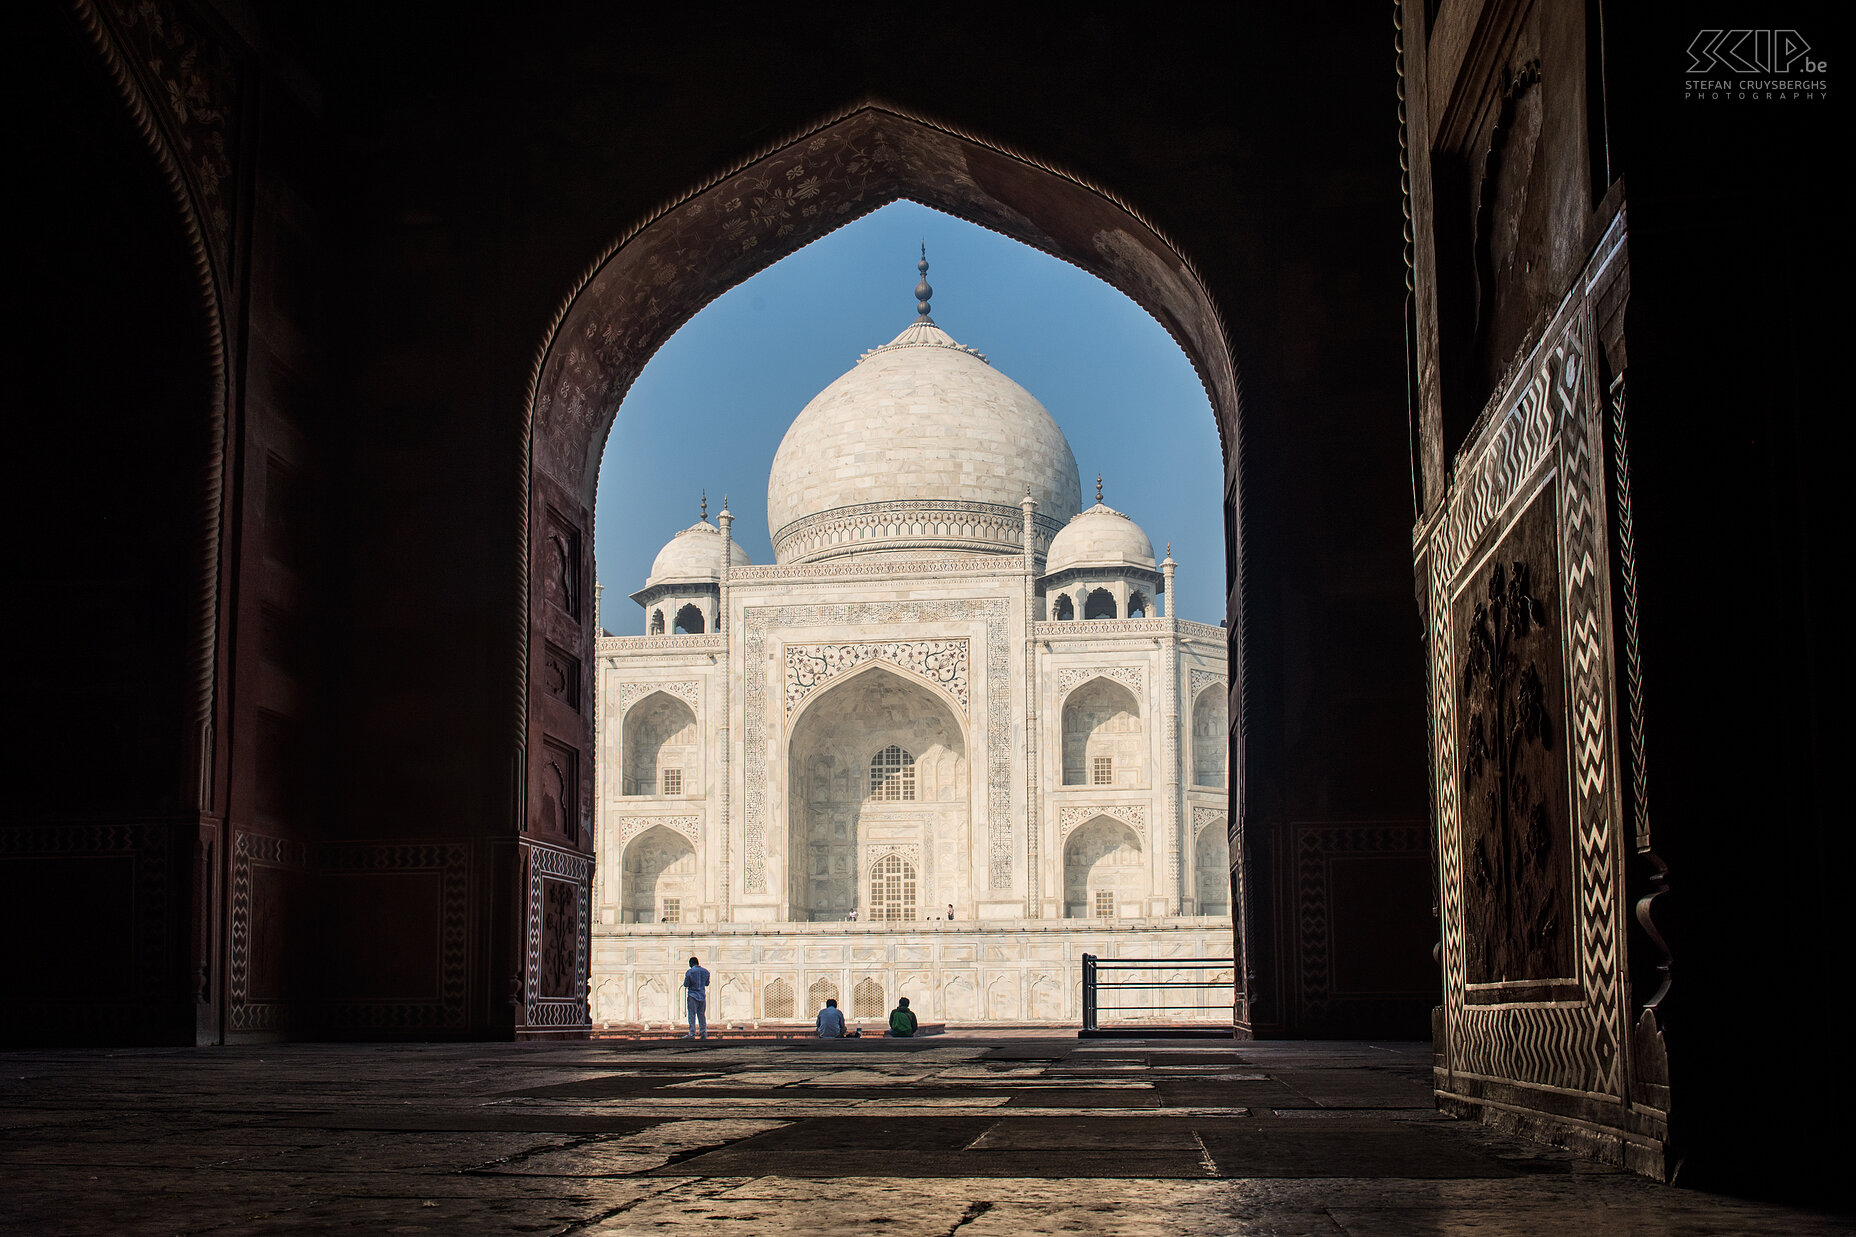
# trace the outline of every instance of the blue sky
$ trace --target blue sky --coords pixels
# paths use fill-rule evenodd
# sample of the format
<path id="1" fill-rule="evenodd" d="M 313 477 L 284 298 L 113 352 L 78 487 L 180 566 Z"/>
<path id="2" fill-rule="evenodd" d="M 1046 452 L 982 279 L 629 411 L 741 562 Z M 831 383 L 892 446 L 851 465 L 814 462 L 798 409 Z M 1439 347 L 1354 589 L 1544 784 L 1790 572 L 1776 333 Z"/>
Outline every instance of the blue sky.
<path id="1" fill-rule="evenodd" d="M 1209 402 L 1190 363 L 1170 336 L 1131 300 L 1089 274 L 1007 238 L 913 203 L 899 201 L 838 230 L 717 298 L 681 329 L 648 364 L 623 403 L 603 457 L 595 523 L 595 551 L 600 582 L 606 585 L 602 624 L 615 634 L 642 634 L 644 614 L 626 595 L 642 587 L 656 553 L 675 532 L 695 522 L 705 487 L 712 521 L 725 493 L 735 516 L 734 535 L 757 564 L 772 562 L 766 515 L 767 472 L 786 429 L 806 403 L 872 347 L 886 343 L 913 320 L 919 245 L 927 242 L 934 320 L 958 341 L 976 349 L 1045 404 L 1072 444 L 1089 506 L 1097 471 L 1104 475 L 1104 501 L 1138 521 L 1161 554 L 1169 539 L 1179 565 L 1176 614 L 1214 623 L 1223 618 L 1222 461 Z"/>

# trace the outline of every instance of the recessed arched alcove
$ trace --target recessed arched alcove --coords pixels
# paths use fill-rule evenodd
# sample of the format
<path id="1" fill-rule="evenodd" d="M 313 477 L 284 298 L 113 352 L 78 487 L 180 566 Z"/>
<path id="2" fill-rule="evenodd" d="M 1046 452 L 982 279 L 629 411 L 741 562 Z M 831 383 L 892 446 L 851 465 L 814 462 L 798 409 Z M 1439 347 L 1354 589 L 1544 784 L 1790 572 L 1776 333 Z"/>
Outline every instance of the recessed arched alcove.
<path id="1" fill-rule="evenodd" d="M 1062 784 L 1066 786 L 1096 785 L 1105 786 L 1145 784 L 1146 780 L 1141 704 L 1129 687 L 1108 678 L 1096 678 L 1076 688 L 1064 701 L 1062 709 Z"/>
<path id="2" fill-rule="evenodd" d="M 927 905 L 937 884 L 955 889 L 965 877 L 972 824 L 971 785 L 965 729 L 944 695 L 913 677 L 874 664 L 849 675 L 815 695 L 796 716 L 786 739 L 788 920 L 845 920 L 857 912 L 870 919 L 873 899 L 891 914 L 901 906 Z M 938 854 L 948 859 L 945 871 L 929 867 Z M 869 829 L 880 822 L 882 841 L 874 840 Z M 910 890 L 902 896 L 903 870 Z"/>
<path id="3" fill-rule="evenodd" d="M 1142 840 L 1132 827 L 1113 816 L 1099 815 L 1076 828 L 1065 840 L 1063 855 L 1065 918 L 1112 919 L 1141 914 L 1149 890 Z"/>

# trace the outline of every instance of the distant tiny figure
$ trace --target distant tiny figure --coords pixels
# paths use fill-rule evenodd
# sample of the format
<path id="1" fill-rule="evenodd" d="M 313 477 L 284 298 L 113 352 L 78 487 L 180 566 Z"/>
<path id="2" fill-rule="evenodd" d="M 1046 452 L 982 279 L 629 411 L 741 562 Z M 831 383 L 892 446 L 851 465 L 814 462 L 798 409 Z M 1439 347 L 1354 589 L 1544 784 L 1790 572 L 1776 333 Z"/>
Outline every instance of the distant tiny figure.
<path id="1" fill-rule="evenodd" d="M 848 913 L 846 917 L 846 922 L 856 922 L 858 918 L 857 910 L 853 907 Z"/>
<path id="2" fill-rule="evenodd" d="M 948 904 L 946 919 L 952 922 L 955 918 L 954 908 L 953 904 Z"/>
<path id="3" fill-rule="evenodd" d="M 706 1019 L 706 989 L 711 981 L 711 973 L 701 966 L 697 957 L 692 956 L 683 979 L 683 986 L 686 991 L 686 1008 L 689 1026 L 689 1030 L 683 1038 L 707 1038 Z"/>
<path id="4" fill-rule="evenodd" d="M 898 1006 L 891 1014 L 889 1020 L 889 1036 L 894 1037 L 912 1037 L 915 1033 L 918 1025 L 916 1017 L 909 1007 L 908 997 L 900 997 L 898 1001 Z"/>
<path id="5" fill-rule="evenodd" d="M 835 998 L 830 998 L 819 1012 L 816 1021 L 816 1037 L 821 1038 L 842 1038 L 845 1034 L 845 1021 Z"/>

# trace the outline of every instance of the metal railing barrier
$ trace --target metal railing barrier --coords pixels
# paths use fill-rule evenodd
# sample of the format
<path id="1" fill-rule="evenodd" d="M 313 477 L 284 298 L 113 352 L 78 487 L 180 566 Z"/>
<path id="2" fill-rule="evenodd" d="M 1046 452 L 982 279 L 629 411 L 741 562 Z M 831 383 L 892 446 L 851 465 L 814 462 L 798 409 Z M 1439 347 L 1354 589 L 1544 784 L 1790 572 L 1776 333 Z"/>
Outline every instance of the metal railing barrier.
<path id="1" fill-rule="evenodd" d="M 1235 964 L 1233 958 L 1102 958 L 1086 953 L 1082 957 L 1082 1006 L 1084 1031 L 1100 1031 L 1099 1018 L 1101 1014 L 1141 1016 L 1141 1021 L 1158 1021 L 1159 1015 L 1193 1013 L 1203 1016 L 1219 1010 L 1229 1015 L 1235 1002 Z M 1212 1003 L 1202 995 L 1188 1003 L 1139 998 L 1133 1003 L 1122 1003 L 1118 995 L 1111 995 L 1112 1005 L 1100 1004 L 1100 994 L 1105 991 L 1113 994 L 1143 992 L 1208 994 L 1218 990 L 1230 995 L 1223 1003 Z"/>

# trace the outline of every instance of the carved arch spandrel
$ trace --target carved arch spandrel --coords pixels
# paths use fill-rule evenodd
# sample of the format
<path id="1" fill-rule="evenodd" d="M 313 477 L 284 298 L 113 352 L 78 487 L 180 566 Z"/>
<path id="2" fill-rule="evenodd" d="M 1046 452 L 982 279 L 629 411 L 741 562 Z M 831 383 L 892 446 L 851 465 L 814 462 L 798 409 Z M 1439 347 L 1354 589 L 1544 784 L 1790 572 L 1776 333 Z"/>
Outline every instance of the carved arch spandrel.
<path id="1" fill-rule="evenodd" d="M 195 16 L 168 4 L 133 3 L 128 0 L 70 0 L 72 14 L 99 58 L 131 122 L 166 182 L 195 270 L 209 379 L 203 458 L 197 478 L 199 544 L 195 570 L 193 647 L 189 675 L 193 684 L 194 806 L 202 812 L 217 812 L 222 762 L 216 755 L 226 741 L 218 718 L 221 651 L 219 619 L 230 416 L 236 379 L 228 345 L 229 325 L 238 313 L 234 220 L 239 179 L 232 161 L 246 94 L 247 67 L 243 48 L 202 29 Z"/>

